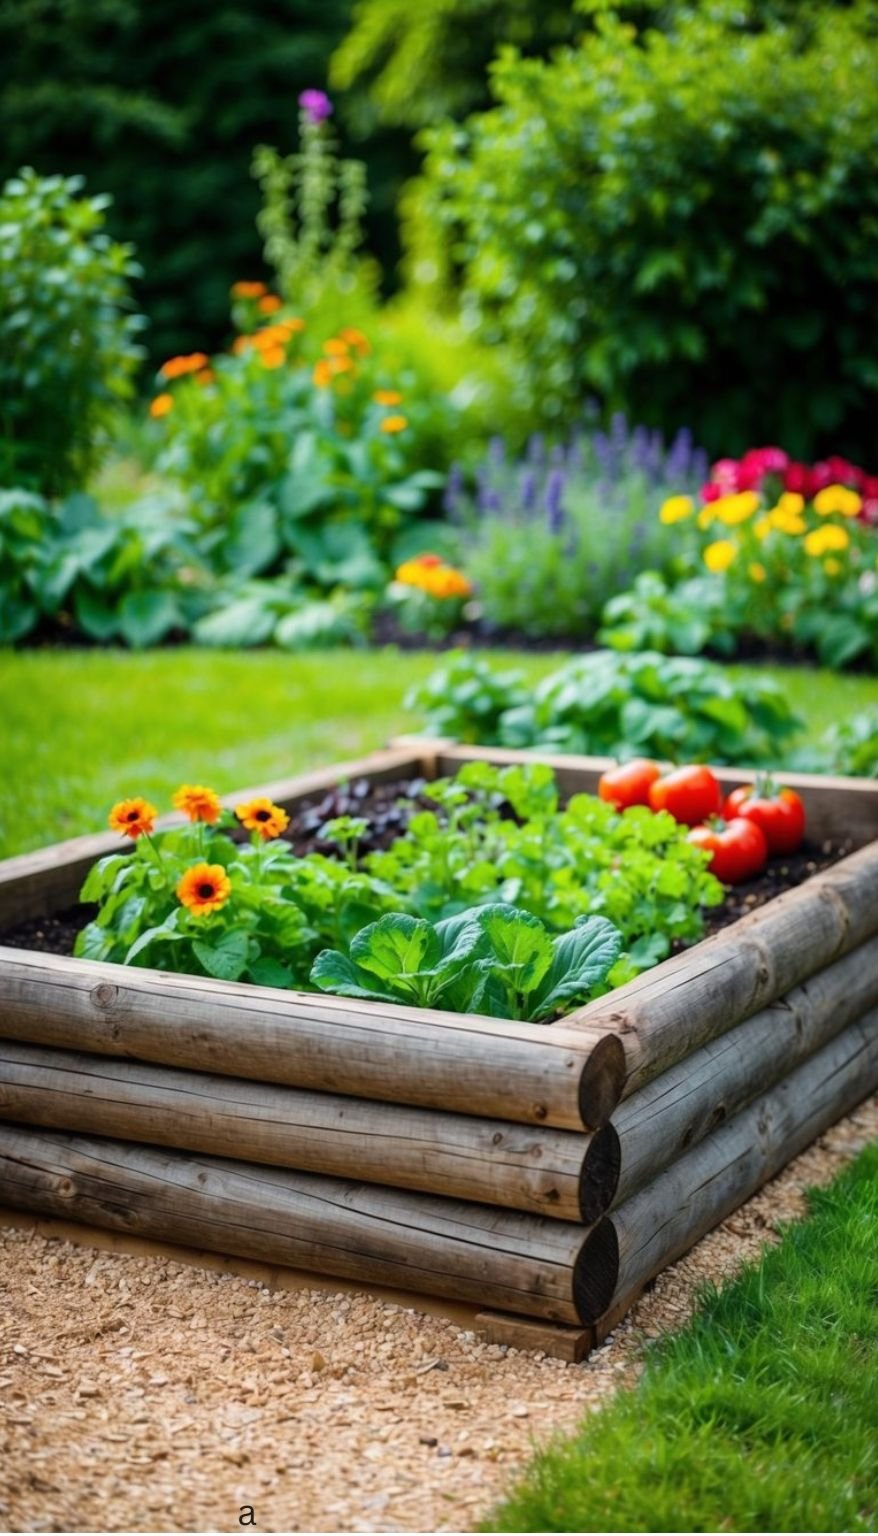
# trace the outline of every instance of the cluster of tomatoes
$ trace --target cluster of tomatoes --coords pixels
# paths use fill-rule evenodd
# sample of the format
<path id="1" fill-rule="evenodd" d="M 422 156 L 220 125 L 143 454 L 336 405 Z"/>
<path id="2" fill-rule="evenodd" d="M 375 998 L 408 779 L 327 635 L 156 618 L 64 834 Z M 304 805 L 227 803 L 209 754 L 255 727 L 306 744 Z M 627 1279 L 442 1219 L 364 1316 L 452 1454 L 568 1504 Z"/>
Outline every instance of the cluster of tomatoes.
<path id="1" fill-rule="evenodd" d="M 687 765 L 665 771 L 653 760 L 635 759 L 603 773 L 599 783 L 599 797 L 623 810 L 633 806 L 647 806 L 655 811 L 666 810 L 679 822 L 690 827 L 689 840 L 711 854 L 709 869 L 722 883 L 735 885 L 757 877 L 771 857 L 792 855 L 799 849 L 805 833 L 805 812 L 800 796 L 765 776 L 732 792 L 724 801 L 720 784 L 711 770 L 703 765 Z"/>

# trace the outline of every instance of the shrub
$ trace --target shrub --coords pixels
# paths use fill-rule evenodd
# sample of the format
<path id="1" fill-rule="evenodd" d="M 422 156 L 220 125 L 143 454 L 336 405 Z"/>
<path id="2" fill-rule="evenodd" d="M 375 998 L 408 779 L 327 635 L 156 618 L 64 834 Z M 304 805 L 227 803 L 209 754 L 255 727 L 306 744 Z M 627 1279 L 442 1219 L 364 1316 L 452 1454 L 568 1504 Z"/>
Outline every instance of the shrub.
<path id="1" fill-rule="evenodd" d="M 666 452 L 661 435 L 637 426 L 630 431 L 623 415 L 615 415 L 609 431 L 583 430 L 549 452 L 540 435 L 532 437 L 523 460 L 509 462 L 502 439 L 495 438 L 476 473 L 476 498 L 459 495 L 454 470 L 446 494 L 446 507 L 463 529 L 467 572 L 476 582 L 482 616 L 489 627 L 516 630 L 530 636 L 593 636 L 607 594 L 626 586 L 636 574 L 670 558 L 670 542 L 655 516 L 671 486 L 685 485 L 694 491 L 703 478 L 707 460 L 683 430 Z"/>
<path id="2" fill-rule="evenodd" d="M 481 658 L 458 654 L 410 692 L 405 705 L 425 716 L 425 731 L 469 742 L 618 757 L 648 756 L 679 762 L 696 761 L 739 765 L 778 764 L 783 744 L 802 727 L 778 685 L 768 679 L 735 680 L 720 666 L 688 658 L 670 658 L 650 652 L 621 656 L 608 651 L 573 659 L 527 691 L 520 673 L 495 674 Z"/>
<path id="3" fill-rule="evenodd" d="M 577 47 L 560 49 L 549 62 L 502 54 L 492 74 L 497 107 L 460 127 L 447 125 L 430 134 L 426 206 L 443 228 L 441 240 L 461 269 L 465 312 L 484 335 L 513 341 L 531 375 L 537 405 L 550 421 L 591 390 L 665 430 L 686 419 L 707 446 L 743 448 L 747 439 L 768 432 L 801 455 L 844 426 L 849 453 L 869 443 L 878 373 L 867 317 L 878 299 L 872 240 L 878 205 L 878 49 L 864 4 L 819 14 L 808 5 L 801 20 L 773 21 L 760 32 L 747 7 L 681 9 L 668 32 L 636 32 L 609 14 Z"/>
<path id="4" fill-rule="evenodd" d="M 116 406 L 133 394 L 133 377 L 141 352 L 134 340 L 143 322 L 131 312 L 130 280 L 139 273 L 131 247 L 111 241 L 104 229 L 108 197 L 81 198 L 82 178 L 40 177 L 26 168 L 4 186 L 0 204 L 0 484 L 21 486 L 55 496 L 83 487 L 98 458 Z"/>
<path id="5" fill-rule="evenodd" d="M 830 728 L 823 738 L 821 744 L 828 757 L 830 771 L 851 776 L 878 778 L 878 705 L 857 713 L 842 723 Z"/>

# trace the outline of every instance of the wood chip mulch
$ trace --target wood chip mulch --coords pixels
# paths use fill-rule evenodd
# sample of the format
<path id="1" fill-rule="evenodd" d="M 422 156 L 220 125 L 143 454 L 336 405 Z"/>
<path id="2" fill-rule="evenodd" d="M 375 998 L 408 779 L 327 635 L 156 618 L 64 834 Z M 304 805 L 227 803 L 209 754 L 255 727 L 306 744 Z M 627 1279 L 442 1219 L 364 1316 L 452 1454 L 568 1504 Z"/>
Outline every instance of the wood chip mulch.
<path id="1" fill-rule="evenodd" d="M 806 1187 L 826 1184 L 878 1131 L 877 1095 L 834 1128 L 658 1281 L 604 1346 L 580 1366 L 484 1344 L 468 1329 L 378 1299 L 341 1292 L 274 1288 L 237 1275 L 193 1268 L 159 1252 L 149 1256 L 105 1251 L 47 1237 L 23 1221 L 0 1227 L 0 1526 L 16 1531 L 238 1531 L 241 1509 L 254 1505 L 257 1531 L 468 1531 L 485 1518 L 538 1443 L 557 1431 L 572 1432 L 581 1418 L 637 1379 L 644 1342 L 685 1323 L 700 1283 L 723 1280 L 775 1238 L 777 1225 L 802 1215 Z"/>

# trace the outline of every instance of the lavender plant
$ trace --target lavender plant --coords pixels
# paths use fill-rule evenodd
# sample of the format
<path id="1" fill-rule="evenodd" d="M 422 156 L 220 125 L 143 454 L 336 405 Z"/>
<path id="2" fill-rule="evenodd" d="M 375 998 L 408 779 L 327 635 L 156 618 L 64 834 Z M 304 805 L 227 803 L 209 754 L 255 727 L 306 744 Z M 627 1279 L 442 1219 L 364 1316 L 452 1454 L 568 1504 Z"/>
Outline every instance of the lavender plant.
<path id="1" fill-rule="evenodd" d="M 628 587 L 642 570 L 667 570 L 674 565 L 674 542 L 656 514 L 669 493 L 696 493 L 707 473 L 707 458 L 684 427 L 667 446 L 661 434 L 641 426 L 630 427 L 623 413 L 615 414 L 606 432 L 588 420 L 566 442 L 549 447 L 540 434 L 532 436 L 522 459 L 509 458 L 502 438 L 493 438 L 475 476 L 474 493 L 467 492 L 461 470 L 452 470 L 446 486 L 445 511 L 466 532 L 467 571 L 476 583 L 486 623 L 492 628 L 517 630 L 532 636 L 592 636 L 607 598 Z"/>

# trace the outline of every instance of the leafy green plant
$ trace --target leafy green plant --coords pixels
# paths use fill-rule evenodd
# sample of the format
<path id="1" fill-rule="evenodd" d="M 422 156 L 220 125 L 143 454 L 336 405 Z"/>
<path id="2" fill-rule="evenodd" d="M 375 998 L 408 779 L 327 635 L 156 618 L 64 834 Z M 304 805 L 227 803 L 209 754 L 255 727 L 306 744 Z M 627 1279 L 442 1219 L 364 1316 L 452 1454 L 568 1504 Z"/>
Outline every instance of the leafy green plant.
<path id="1" fill-rule="evenodd" d="M 17 485 L 53 496 L 80 489 L 98 460 L 118 403 L 132 397 L 134 375 L 142 353 L 135 339 L 144 321 L 132 312 L 130 283 L 140 273 L 131 247 L 111 240 L 104 228 L 108 197 L 81 197 L 82 178 L 41 177 L 27 167 L 5 184 L 0 195 L 0 485 Z"/>
<path id="2" fill-rule="evenodd" d="M 735 650 L 735 634 L 730 624 L 723 582 L 709 575 L 687 579 L 673 587 L 657 571 L 644 571 L 637 577 L 632 588 L 610 599 L 604 608 L 597 639 L 613 649 L 624 652 L 651 650 L 665 654 L 696 655 L 708 648 L 729 656 Z"/>
<path id="3" fill-rule="evenodd" d="M 670 430 L 683 419 L 713 451 L 735 451 L 767 435 L 803 455 L 831 432 L 844 430 L 849 453 L 870 445 L 878 375 L 863 315 L 875 307 L 876 281 L 869 230 L 876 213 L 876 45 L 871 4 L 862 0 L 848 8 L 803 6 L 780 17 L 760 6 L 672 6 L 667 27 L 637 29 L 608 11 L 576 46 L 559 48 L 547 62 L 503 52 L 490 73 L 496 106 L 468 121 L 430 128 L 423 221 L 437 224 L 431 251 L 458 267 L 466 318 L 483 337 L 511 342 L 531 381 L 535 408 L 548 424 L 595 389 L 605 401 Z"/>
<path id="4" fill-rule="evenodd" d="M 389 914 L 362 930 L 352 942 L 349 953 L 322 951 L 311 970 L 311 981 L 320 988 L 340 995 L 486 1014 L 493 1017 L 543 1021 L 588 1000 L 595 988 L 605 981 L 621 948 L 621 936 L 605 918 L 586 917 L 569 933 L 552 937 L 537 917 L 498 902 L 435 924 L 401 914 Z"/>
<path id="5" fill-rule="evenodd" d="M 488 663 L 467 653 L 456 654 L 407 695 L 406 706 L 423 714 L 427 733 L 454 737 L 465 742 L 626 757 L 642 755 L 672 760 L 743 764 L 777 763 L 784 744 L 801 728 L 780 687 L 769 678 L 738 681 L 719 665 L 684 657 L 665 657 L 652 651 L 622 655 L 607 651 L 575 658 L 526 691 L 519 673 L 496 674 Z"/>
<path id="6" fill-rule="evenodd" d="M 822 739 L 821 746 L 828 759 L 827 771 L 853 776 L 878 778 L 878 706 L 859 712 L 829 729 Z"/>

